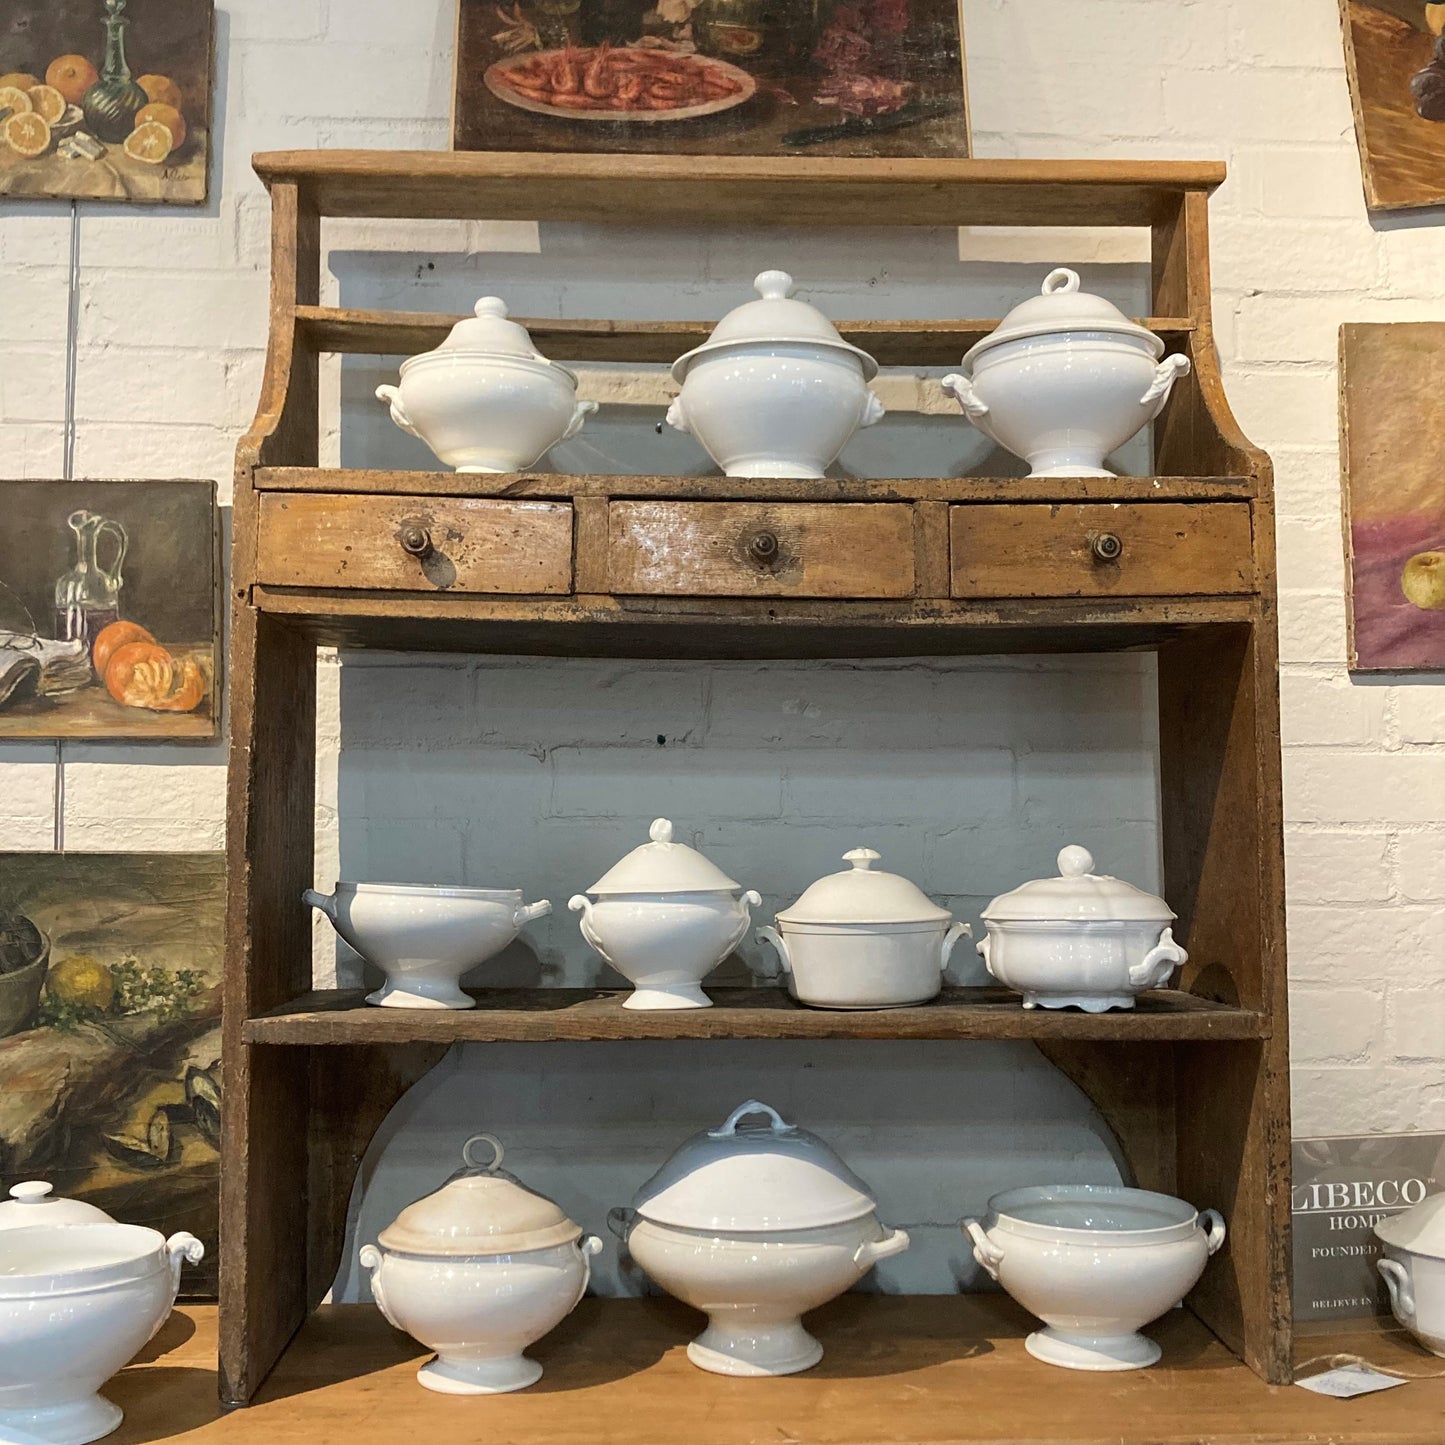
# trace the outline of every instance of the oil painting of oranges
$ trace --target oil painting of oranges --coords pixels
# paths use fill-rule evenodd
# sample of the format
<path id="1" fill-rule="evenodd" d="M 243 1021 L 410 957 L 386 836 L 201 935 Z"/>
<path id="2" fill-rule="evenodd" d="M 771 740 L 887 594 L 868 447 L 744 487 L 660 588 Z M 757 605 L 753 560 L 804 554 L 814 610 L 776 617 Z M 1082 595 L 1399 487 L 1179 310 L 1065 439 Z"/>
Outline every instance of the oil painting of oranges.
<path id="1" fill-rule="evenodd" d="M 213 0 L 12 0 L 0 9 L 0 198 L 62 197 L 150 203 L 200 204 L 207 196 L 212 75 Z"/>

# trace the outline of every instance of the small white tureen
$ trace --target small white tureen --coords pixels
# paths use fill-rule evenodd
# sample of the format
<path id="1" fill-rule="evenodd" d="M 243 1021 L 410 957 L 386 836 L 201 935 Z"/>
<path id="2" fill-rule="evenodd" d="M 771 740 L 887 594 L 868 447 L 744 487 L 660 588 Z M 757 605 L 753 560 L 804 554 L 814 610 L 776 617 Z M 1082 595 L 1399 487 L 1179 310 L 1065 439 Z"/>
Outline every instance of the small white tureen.
<path id="1" fill-rule="evenodd" d="M 740 886 L 697 850 L 675 841 L 672 821 L 657 818 L 648 830 L 651 841 L 630 851 L 588 890 L 598 901 L 579 893 L 569 900 L 568 909 L 581 914 L 580 929 L 588 944 L 635 988 L 622 1005 L 630 1009 L 675 1009 L 711 1007 L 699 984 L 743 940 L 751 921 L 751 908 L 760 905 L 760 895 L 751 889 L 739 896 Z"/>
<path id="2" fill-rule="evenodd" d="M 458 986 L 462 976 L 511 944 L 524 924 L 551 913 L 549 900 L 526 906 L 521 889 L 490 890 L 441 886 L 339 882 L 330 896 L 308 888 L 302 895 L 304 903 L 324 913 L 343 940 L 387 976 L 384 987 L 367 995 L 367 1003 L 388 1007 L 427 1009 L 467 1009 L 476 1002 Z"/>
<path id="3" fill-rule="evenodd" d="M 577 376 L 538 353 L 526 328 L 507 319 L 507 307 L 499 297 L 484 297 L 476 303 L 474 316 L 460 320 L 437 349 L 410 358 L 400 366 L 400 386 L 383 385 L 375 391 L 378 399 L 389 404 L 394 424 L 425 442 L 443 463 L 463 473 L 507 473 L 530 469 L 552 446 L 577 434 L 598 403 L 576 401 Z"/>
<path id="4" fill-rule="evenodd" d="M 464 1166 L 433 1193 L 406 1207 L 379 1235 L 378 1244 L 360 1249 L 360 1264 L 371 1272 L 372 1297 L 387 1320 L 438 1354 L 418 1371 L 418 1381 L 429 1390 L 454 1395 L 496 1394 L 526 1388 L 542 1376 L 542 1367 L 521 1353 L 564 1319 L 583 1297 L 590 1278 L 590 1257 L 601 1251 L 602 1241 L 584 1233 L 555 1202 L 529 1189 L 500 1167 L 504 1148 L 495 1137 L 481 1133 L 468 1140 L 462 1151 Z M 473 1157 L 477 1145 L 488 1146 L 493 1157 L 483 1165 Z"/>
<path id="5" fill-rule="evenodd" d="M 754 280 L 760 299 L 737 307 L 720 321 L 706 342 L 676 360 L 671 375 L 683 388 L 666 415 L 670 426 L 693 435 L 727 476 L 751 478 L 820 478 L 859 427 L 871 426 L 883 418 L 884 406 L 866 385 L 879 371 L 874 358 L 843 340 L 836 328 L 815 306 L 792 298 L 793 278 L 783 271 L 764 271 Z"/>
<path id="6" fill-rule="evenodd" d="M 708 1328 L 687 1346 L 689 1358 L 703 1369 L 730 1376 L 779 1376 L 809 1369 L 822 1358 L 822 1346 L 803 1328 L 800 1316 L 851 1288 L 876 1262 L 908 1248 L 908 1234 L 881 1226 L 870 1190 L 819 1137 L 786 1123 L 768 1105 L 751 1100 L 735 1109 L 722 1125 L 689 1138 L 636 1194 L 631 1208 L 610 1210 L 609 1225 L 623 1238 L 633 1259 L 662 1289 L 709 1315 Z"/>
<path id="7" fill-rule="evenodd" d="M 205 1252 L 201 1242 L 185 1231 L 167 1238 L 152 1229 L 119 1223 L 98 1209 L 79 1201 L 51 1198 L 49 1183 L 22 1182 L 10 1190 L 14 1202 L 0 1205 L 0 1440 L 37 1439 L 52 1445 L 83 1445 L 111 1433 L 122 1423 L 122 1410 L 97 1392 L 163 1325 L 173 1308 L 183 1262 L 199 1263 Z"/>
<path id="8" fill-rule="evenodd" d="M 976 946 L 993 978 L 1024 995 L 1024 1008 L 1078 1008 L 1091 1012 L 1133 1007 L 1137 993 L 1166 985 L 1176 966 L 1187 962 L 1187 951 L 1173 940 L 1171 925 L 1177 917 L 1163 900 L 1115 877 L 1093 873 L 1094 859 L 1086 848 L 1070 845 L 1058 853 L 1059 877 L 1030 881 L 992 900 L 982 913 L 988 934 Z"/>
<path id="9" fill-rule="evenodd" d="M 1412 1332 L 1424 1347 L 1437 1356 L 1445 1356 L 1445 1195 L 1436 1194 L 1405 1211 L 1382 1220 L 1373 1230 L 1384 1247 L 1384 1256 L 1375 1262 L 1388 1290 L 1392 1311 L 1400 1324 Z"/>
<path id="10" fill-rule="evenodd" d="M 1040 295 L 1017 305 L 992 333 L 974 345 L 962 360 L 962 373 L 944 377 L 943 390 L 957 399 L 972 424 L 988 438 L 1029 462 L 1034 477 L 1113 476 L 1103 461 L 1162 411 L 1175 381 L 1192 369 L 1188 357 L 1176 353 L 1161 360 L 1164 340 L 1128 318 L 1106 298 L 1081 291 L 1078 273 L 1061 267 L 1045 278 Z"/>
<path id="11" fill-rule="evenodd" d="M 822 877 L 807 888 L 792 906 L 775 916 L 778 928 L 761 928 L 757 936 L 771 944 L 781 958 L 792 995 L 802 1003 L 821 1008 L 870 1009 L 920 1004 L 937 996 L 951 952 L 960 937 L 972 935 L 968 923 L 954 923 L 950 912 L 930 900 L 915 884 L 900 875 L 872 869 L 881 856 L 871 849 L 857 848 L 843 855 L 851 868 Z"/>
<path id="12" fill-rule="evenodd" d="M 990 1198 L 985 1219 L 963 1219 L 962 1228 L 973 1241 L 975 1259 L 1019 1304 L 1045 1322 L 1046 1328 L 1028 1335 L 1025 1348 L 1036 1358 L 1062 1367 L 1090 1371 L 1120 1371 L 1146 1367 L 1160 1359 L 1160 1347 L 1137 1331 L 1181 1302 L 1198 1281 L 1208 1260 L 1223 1244 L 1226 1232 L 1224 1218 L 1213 1209 L 1198 1211 L 1180 1198 L 1123 1186 L 1059 1185 L 1016 1189 Z"/>

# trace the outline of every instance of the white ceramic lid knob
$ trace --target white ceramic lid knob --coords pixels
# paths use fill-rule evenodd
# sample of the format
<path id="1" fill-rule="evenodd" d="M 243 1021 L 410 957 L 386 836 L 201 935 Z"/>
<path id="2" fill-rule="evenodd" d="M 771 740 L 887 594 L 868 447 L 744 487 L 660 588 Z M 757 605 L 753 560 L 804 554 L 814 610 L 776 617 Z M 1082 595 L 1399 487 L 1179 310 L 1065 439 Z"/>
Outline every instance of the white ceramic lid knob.
<path id="1" fill-rule="evenodd" d="M 1041 294 L 1047 296 L 1063 293 L 1068 294 L 1075 293 L 1080 289 L 1081 279 L 1077 272 L 1061 266 L 1048 274 L 1041 287 Z"/>
<path id="2" fill-rule="evenodd" d="M 494 296 L 479 298 L 474 307 L 474 312 L 477 317 L 484 318 L 488 317 L 505 318 L 509 315 L 509 310 L 502 298 Z"/>
<path id="3" fill-rule="evenodd" d="M 865 871 L 871 868 L 872 864 L 880 859 L 880 854 L 872 849 L 864 848 L 858 848 L 850 851 L 843 856 L 843 861 L 850 862 L 856 871 Z"/>
<path id="4" fill-rule="evenodd" d="M 649 830 L 649 837 L 653 842 L 662 843 L 671 843 L 674 839 L 674 826 L 670 819 L 660 818 L 653 821 Z"/>
<path id="5" fill-rule="evenodd" d="M 467 1140 L 462 1149 L 462 1159 L 468 1167 L 485 1172 L 493 1172 L 500 1169 L 504 1156 L 504 1147 L 497 1137 L 487 1133 L 478 1133 Z M 488 1145 L 492 1152 L 492 1157 L 485 1163 L 474 1155 L 474 1147 L 481 1144 Z"/>
<path id="6" fill-rule="evenodd" d="M 789 274 L 780 270 L 767 270 L 755 276 L 754 287 L 765 300 L 782 300 L 791 296 L 795 288 L 794 278 Z"/>
<path id="7" fill-rule="evenodd" d="M 1094 868 L 1094 858 L 1086 848 L 1078 845 L 1069 845 L 1061 850 L 1057 859 L 1060 875 L 1066 878 L 1075 878 L 1091 875 Z"/>
<path id="8" fill-rule="evenodd" d="M 23 1203 L 35 1203 L 43 1201 L 51 1194 L 53 1186 L 50 1182 L 36 1181 L 27 1181 L 15 1185 L 8 1191 L 11 1198 Z"/>

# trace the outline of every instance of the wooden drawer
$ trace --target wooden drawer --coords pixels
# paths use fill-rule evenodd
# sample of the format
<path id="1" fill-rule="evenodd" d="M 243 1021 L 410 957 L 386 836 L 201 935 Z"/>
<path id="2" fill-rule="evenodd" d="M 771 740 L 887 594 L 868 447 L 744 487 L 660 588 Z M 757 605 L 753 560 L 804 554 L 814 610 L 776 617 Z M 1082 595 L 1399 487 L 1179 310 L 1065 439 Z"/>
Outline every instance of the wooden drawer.
<path id="1" fill-rule="evenodd" d="M 450 591 L 461 593 L 553 594 L 570 592 L 572 565 L 572 508 L 563 503 L 453 498 L 283 493 L 261 496 L 256 576 L 261 585 L 377 590 Z"/>
<path id="2" fill-rule="evenodd" d="M 1213 595 L 1247 593 L 1254 589 L 1250 508 L 1246 503 L 1136 504 L 953 506 L 949 514 L 953 597 L 1065 597 Z"/>
<path id="3" fill-rule="evenodd" d="M 609 506 L 608 573 L 610 591 L 619 594 L 702 596 L 768 596 L 810 598 L 904 598 L 914 595 L 915 557 L 912 508 L 905 504 L 778 504 L 739 502 L 706 503 L 618 501 Z"/>

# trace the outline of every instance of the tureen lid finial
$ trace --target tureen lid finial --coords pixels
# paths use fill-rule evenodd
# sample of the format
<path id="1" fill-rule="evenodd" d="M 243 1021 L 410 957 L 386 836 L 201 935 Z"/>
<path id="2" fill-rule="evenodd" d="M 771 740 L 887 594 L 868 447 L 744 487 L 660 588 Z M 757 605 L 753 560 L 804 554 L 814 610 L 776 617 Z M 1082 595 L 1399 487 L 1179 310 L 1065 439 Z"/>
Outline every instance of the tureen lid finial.
<path id="1" fill-rule="evenodd" d="M 763 298 L 769 300 L 781 300 L 791 296 L 795 288 L 794 279 L 790 274 L 780 270 L 767 270 L 755 276 L 754 287 Z"/>
<path id="2" fill-rule="evenodd" d="M 51 1183 L 42 1181 L 27 1181 L 12 1186 L 8 1192 L 13 1199 L 26 1203 L 39 1202 L 51 1194 L 53 1187 Z"/>
<path id="3" fill-rule="evenodd" d="M 1060 875 L 1067 878 L 1075 878 L 1093 874 L 1094 858 L 1087 848 L 1077 845 L 1069 845 L 1061 850 L 1057 859 Z"/>
<path id="4" fill-rule="evenodd" d="M 1081 279 L 1078 273 L 1069 268 L 1061 267 L 1050 272 L 1043 282 L 1041 289 L 1041 295 L 1070 294 L 1080 290 Z"/>
<path id="5" fill-rule="evenodd" d="M 874 850 L 865 847 L 851 850 L 843 855 L 843 861 L 850 862 L 856 871 L 865 871 L 870 869 L 872 864 L 880 859 L 880 854 Z"/>
<path id="6" fill-rule="evenodd" d="M 670 819 L 660 818 L 653 821 L 649 830 L 649 837 L 653 842 L 664 843 L 671 843 L 674 839 L 674 826 Z"/>
<path id="7" fill-rule="evenodd" d="M 462 1149 L 463 1162 L 471 1168 L 490 1173 L 500 1169 L 504 1156 L 504 1149 L 499 1139 L 488 1133 L 478 1133 L 467 1140 Z M 477 1144 L 485 1144 L 491 1147 L 492 1153 L 491 1159 L 484 1163 L 474 1155 L 473 1150 Z"/>
<path id="8" fill-rule="evenodd" d="M 509 315 L 509 310 L 505 302 L 502 298 L 494 296 L 488 296 L 479 299 L 474 306 L 474 314 L 479 317 L 493 317 L 504 318 Z"/>

